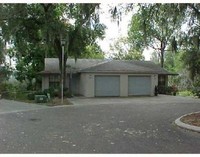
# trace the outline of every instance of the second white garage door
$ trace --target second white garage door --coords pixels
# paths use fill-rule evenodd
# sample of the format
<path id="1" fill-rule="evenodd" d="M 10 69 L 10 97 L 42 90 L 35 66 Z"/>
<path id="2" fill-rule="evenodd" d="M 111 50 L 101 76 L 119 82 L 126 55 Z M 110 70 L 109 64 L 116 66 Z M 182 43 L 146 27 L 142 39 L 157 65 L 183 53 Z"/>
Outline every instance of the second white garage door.
<path id="1" fill-rule="evenodd" d="M 118 76 L 95 76 L 95 96 L 120 96 L 120 77 Z"/>
<path id="2" fill-rule="evenodd" d="M 133 95 L 139 96 L 140 95 L 151 95 L 151 77 L 147 76 L 129 76 L 128 79 L 128 93 L 130 96 Z"/>

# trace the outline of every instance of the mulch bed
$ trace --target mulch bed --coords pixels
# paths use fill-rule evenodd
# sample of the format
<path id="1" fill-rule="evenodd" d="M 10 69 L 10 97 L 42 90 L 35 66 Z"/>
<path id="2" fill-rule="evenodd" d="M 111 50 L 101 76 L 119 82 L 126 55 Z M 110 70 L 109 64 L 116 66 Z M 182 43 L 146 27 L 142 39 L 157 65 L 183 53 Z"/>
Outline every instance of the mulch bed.
<path id="1" fill-rule="evenodd" d="M 200 127 L 200 111 L 199 113 L 195 113 L 185 116 L 180 119 L 182 122 L 187 124 L 196 126 Z"/>
<path id="2" fill-rule="evenodd" d="M 51 102 L 46 103 L 48 107 L 49 106 L 54 106 L 67 105 L 74 105 L 70 103 L 67 98 L 64 98 L 63 103 L 62 105 L 61 103 L 61 99 L 57 98 L 55 98 L 50 101 Z"/>
<path id="3" fill-rule="evenodd" d="M 36 103 L 35 100 L 14 100 L 16 101 L 28 103 L 38 104 L 39 105 L 43 105 L 52 106 L 53 108 L 53 106 L 68 105 L 73 105 L 70 101 L 69 102 L 67 98 L 64 98 L 63 103 L 62 105 L 61 103 L 61 99 L 56 97 L 56 98 L 51 99 L 49 102 L 45 103 Z"/>

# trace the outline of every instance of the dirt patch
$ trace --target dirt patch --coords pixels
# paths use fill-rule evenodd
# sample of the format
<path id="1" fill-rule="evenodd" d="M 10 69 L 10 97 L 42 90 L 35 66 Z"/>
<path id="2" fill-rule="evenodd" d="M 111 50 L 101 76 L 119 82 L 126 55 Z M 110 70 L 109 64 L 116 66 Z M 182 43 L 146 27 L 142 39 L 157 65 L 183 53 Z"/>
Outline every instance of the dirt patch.
<path id="1" fill-rule="evenodd" d="M 51 100 L 46 104 L 49 106 L 53 106 L 66 105 L 71 105 L 73 104 L 69 101 L 68 100 L 66 97 L 63 101 L 63 104 L 61 104 L 61 99 L 57 98 L 55 98 Z"/>
<path id="2" fill-rule="evenodd" d="M 200 111 L 199 113 L 195 113 L 188 115 L 185 116 L 180 119 L 182 122 L 187 124 L 196 126 L 200 127 Z"/>

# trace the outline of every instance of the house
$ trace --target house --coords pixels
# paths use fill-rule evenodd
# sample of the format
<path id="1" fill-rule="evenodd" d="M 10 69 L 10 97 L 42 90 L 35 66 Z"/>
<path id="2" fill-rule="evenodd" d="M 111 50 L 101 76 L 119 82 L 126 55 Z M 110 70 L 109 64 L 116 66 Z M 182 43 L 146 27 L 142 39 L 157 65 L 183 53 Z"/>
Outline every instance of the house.
<path id="1" fill-rule="evenodd" d="M 86 97 L 111 96 L 121 97 L 134 96 L 140 96 L 145 95 L 150 96 L 154 96 L 155 86 L 160 85 L 167 86 L 167 81 L 168 75 L 175 75 L 167 71 L 162 68 L 154 63 L 150 61 L 116 60 L 94 59 L 77 59 L 77 62 L 73 59 L 68 59 L 66 72 L 67 78 L 65 87 L 70 89 L 74 95 L 82 95 Z M 42 75 L 42 89 L 54 88 L 59 87 L 60 76 L 59 63 L 58 58 L 45 58 L 45 70 L 39 73 Z"/>

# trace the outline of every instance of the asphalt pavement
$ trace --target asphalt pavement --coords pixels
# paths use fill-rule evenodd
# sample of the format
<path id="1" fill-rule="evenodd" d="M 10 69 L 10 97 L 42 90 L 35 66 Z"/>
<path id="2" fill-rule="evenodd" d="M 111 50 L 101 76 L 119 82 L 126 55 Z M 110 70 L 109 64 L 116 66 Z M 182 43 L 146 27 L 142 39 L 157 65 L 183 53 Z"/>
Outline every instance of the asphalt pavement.
<path id="1" fill-rule="evenodd" d="M 3 153 L 85 153 L 107 153 L 105 154 L 114 153 L 200 153 L 200 134 L 198 133 L 179 128 L 174 123 L 175 119 L 187 113 L 199 111 L 200 109 L 200 100 L 198 99 L 187 98 L 168 96 L 160 96 L 156 97 L 120 98 L 94 98 L 90 99 L 80 98 L 74 98 L 70 100 L 75 104 L 62 107 L 48 107 L 46 108 L 22 111 L 0 114 L 0 152 Z M 83 102 L 81 106 L 81 101 Z"/>
<path id="2" fill-rule="evenodd" d="M 22 102 L 10 100 L 2 99 L 0 99 L 0 114 L 12 113 L 13 112 L 28 111 L 32 110 L 43 109 L 48 108 L 48 106 L 36 104 Z"/>

